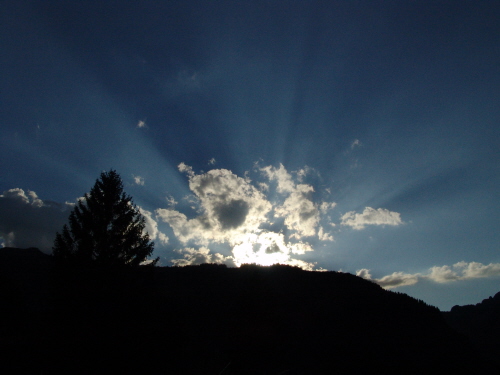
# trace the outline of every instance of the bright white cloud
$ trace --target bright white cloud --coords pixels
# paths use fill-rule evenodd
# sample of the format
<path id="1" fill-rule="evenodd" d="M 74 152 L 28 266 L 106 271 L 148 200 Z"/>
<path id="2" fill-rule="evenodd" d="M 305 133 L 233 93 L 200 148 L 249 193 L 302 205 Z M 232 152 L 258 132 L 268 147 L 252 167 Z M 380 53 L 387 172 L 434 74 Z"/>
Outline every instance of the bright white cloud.
<path id="1" fill-rule="evenodd" d="M 438 282 L 446 282 L 460 280 L 466 280 L 480 278 L 495 277 L 500 276 L 500 263 L 491 263 L 487 265 L 477 262 L 468 262 L 461 261 L 452 266 L 432 267 L 430 270 L 429 278 Z"/>
<path id="2" fill-rule="evenodd" d="M 281 163 L 279 169 L 271 166 L 260 168 L 260 171 L 266 175 L 270 181 L 277 181 L 277 193 L 290 193 L 294 191 L 295 185 L 292 179 L 292 177 Z"/>
<path id="3" fill-rule="evenodd" d="M 319 222 L 319 212 L 318 207 L 314 204 L 310 198 L 311 195 L 314 190 L 312 186 L 303 184 L 298 184 L 293 190 L 286 200 L 284 201 L 283 205 L 275 209 L 275 215 L 278 217 L 285 217 L 285 224 L 288 228 L 298 232 L 292 236 L 299 239 L 303 236 L 314 236 L 316 233 L 316 228 Z"/>
<path id="4" fill-rule="evenodd" d="M 469 280 L 479 278 L 500 277 L 500 263 L 491 263 L 487 265 L 476 262 L 465 262 L 461 261 L 449 267 L 448 265 L 431 267 L 426 274 L 418 273 L 413 274 L 401 272 L 396 272 L 378 279 L 372 279 L 370 271 L 366 269 L 362 269 L 356 272 L 357 275 L 366 279 L 374 281 L 383 287 L 387 289 L 416 284 L 420 280 L 429 280 L 440 283 Z"/>
<path id="5" fill-rule="evenodd" d="M 372 274 L 371 276 L 370 270 L 366 269 L 361 269 L 357 271 L 356 272 L 356 276 L 369 280 L 373 279 L 372 278 Z"/>
<path id="6" fill-rule="evenodd" d="M 342 216 L 341 221 L 341 225 L 349 226 L 354 229 L 359 230 L 364 229 L 366 225 L 388 225 L 395 226 L 403 224 L 399 213 L 390 211 L 386 209 L 382 208 L 375 209 L 370 207 L 366 207 L 362 213 L 357 213 L 353 211 L 348 212 Z"/>
<path id="7" fill-rule="evenodd" d="M 170 239 L 166 235 L 159 230 L 157 221 L 153 218 L 153 214 L 149 211 L 142 208 L 138 206 L 138 208 L 141 214 L 145 219 L 145 230 L 149 235 L 151 240 L 159 240 L 162 244 L 166 245 Z"/>
<path id="8" fill-rule="evenodd" d="M 206 263 L 225 264 L 231 267 L 235 267 L 232 256 L 229 256 L 226 257 L 219 253 L 210 253 L 209 249 L 205 247 L 202 247 L 198 249 L 192 248 L 184 248 L 180 250 L 176 250 L 177 253 L 182 254 L 183 258 L 172 260 L 173 265 L 177 266 L 198 265 Z"/>
<path id="9" fill-rule="evenodd" d="M 233 250 L 234 261 L 237 266 L 244 264 L 254 263 L 267 266 L 275 264 L 286 264 L 300 267 L 307 270 L 312 270 L 316 264 L 293 258 L 293 254 L 302 254 L 313 250 L 309 244 L 301 242 L 297 243 L 291 243 L 286 241 L 282 233 L 266 232 L 259 235 L 250 236 L 247 240 L 235 246 Z"/>
<path id="10" fill-rule="evenodd" d="M 316 232 L 318 226 L 320 221 L 320 215 L 325 213 L 330 209 L 334 208 L 336 204 L 333 202 L 322 202 L 318 204 L 313 202 L 312 197 L 314 190 L 313 186 L 306 184 L 296 184 L 293 179 L 292 175 L 288 173 L 284 166 L 280 164 L 279 168 L 268 166 L 259 169 L 270 181 L 277 181 L 277 192 L 287 196 L 283 203 L 275 206 L 275 217 L 283 217 L 285 220 L 285 224 L 288 229 L 295 232 L 290 236 L 297 239 L 314 236 L 317 234 L 320 239 L 330 241 L 334 238 L 325 233 L 321 228 L 321 234 Z M 296 173 L 298 181 L 302 181 L 304 176 L 309 173 L 312 169 L 307 166 L 300 170 Z"/>
<path id="11" fill-rule="evenodd" d="M 186 163 L 181 162 L 178 166 L 179 171 L 187 174 L 191 177 L 195 175 L 194 174 L 192 167 L 185 164 Z"/>
<path id="12" fill-rule="evenodd" d="M 171 226 L 176 236 L 183 244 L 191 240 L 200 245 L 207 245 L 208 241 L 237 243 L 249 233 L 259 232 L 260 225 L 267 221 L 267 215 L 273 206 L 267 201 L 266 197 L 247 180 L 237 176 L 228 170 L 222 169 L 212 170 L 204 174 L 196 175 L 191 168 L 182 163 L 179 166 L 179 170 L 188 172 L 189 186 L 200 203 L 202 214 L 195 218 L 189 219 L 182 213 L 172 209 L 157 209 L 157 215 Z"/>
<path id="13" fill-rule="evenodd" d="M 134 180 L 134 182 L 138 185 L 144 186 L 145 182 L 144 178 L 140 176 L 133 176 Z"/>
<path id="14" fill-rule="evenodd" d="M 333 241 L 333 236 L 322 228 L 317 232 L 322 212 L 334 207 L 336 203 L 323 203 L 317 204 L 312 201 L 313 186 L 305 184 L 296 184 L 291 174 L 281 165 L 277 168 L 271 166 L 257 169 L 269 180 L 277 183 L 276 191 L 285 196 L 277 202 L 270 202 L 265 195 L 269 193 L 269 184 L 262 182 L 256 182 L 255 187 L 246 172 L 243 179 L 226 169 L 215 169 L 197 175 L 190 166 L 180 163 L 179 170 L 187 174 L 190 189 L 194 194 L 189 200 L 196 204 L 195 209 L 198 215 L 190 218 L 185 214 L 172 208 L 161 208 L 156 210 L 157 217 L 171 226 L 175 236 L 183 244 L 200 246 L 206 249 L 213 243 L 224 243 L 230 246 L 235 264 L 254 263 L 271 265 L 277 263 L 295 265 L 311 270 L 315 265 L 295 258 L 313 249 L 309 243 L 302 241 L 303 237 L 317 236 L 322 241 Z M 272 224 L 269 219 L 273 210 L 275 219 L 284 219 L 273 230 L 267 229 Z M 279 226 L 288 233 L 279 232 Z"/>
<path id="15" fill-rule="evenodd" d="M 147 126 L 145 121 L 143 120 L 139 120 L 137 124 L 137 128 L 143 128 Z"/>

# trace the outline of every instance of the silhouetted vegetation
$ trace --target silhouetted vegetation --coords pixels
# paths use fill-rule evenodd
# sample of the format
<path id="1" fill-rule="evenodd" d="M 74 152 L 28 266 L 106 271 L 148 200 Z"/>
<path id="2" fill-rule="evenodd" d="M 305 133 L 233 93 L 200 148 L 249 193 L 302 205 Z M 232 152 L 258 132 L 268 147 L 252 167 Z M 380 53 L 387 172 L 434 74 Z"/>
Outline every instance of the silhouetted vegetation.
<path id="1" fill-rule="evenodd" d="M 264 267 L 253 265 L 235 268 L 218 265 L 207 265 L 180 267 L 104 267 L 77 268 L 54 267 L 54 258 L 34 252 L 20 256 L 25 250 L 0 248 L 1 311 L 8 311 L 8 317 L 0 322 L 0 351 L 5 358 L 0 365 L 0 373 L 39 374 L 264 374 L 353 374 L 366 373 L 405 374 L 465 372 L 484 373 L 491 365 L 466 338 L 449 327 L 438 309 L 400 293 L 393 293 L 354 275 L 338 272 L 308 272 L 294 267 L 279 265 Z"/>
<path id="2" fill-rule="evenodd" d="M 155 244 L 150 241 L 149 234 L 144 232 L 145 220 L 137 207 L 133 205 L 132 198 L 123 192 L 123 184 L 120 177 L 116 171 L 102 172 L 100 177 L 90 191 L 77 204 L 69 216 L 69 226 L 65 225 L 61 234 L 57 232 L 52 253 L 56 259 L 81 265 L 95 264 L 107 266 L 128 265 L 138 265 L 151 255 Z"/>
<path id="3" fill-rule="evenodd" d="M 444 319 L 456 330 L 468 336 L 481 351 L 491 359 L 496 359 L 500 358 L 500 342 L 498 338 L 500 337 L 500 292 L 492 296 L 475 305 L 455 306 L 448 312 L 443 312 Z"/>

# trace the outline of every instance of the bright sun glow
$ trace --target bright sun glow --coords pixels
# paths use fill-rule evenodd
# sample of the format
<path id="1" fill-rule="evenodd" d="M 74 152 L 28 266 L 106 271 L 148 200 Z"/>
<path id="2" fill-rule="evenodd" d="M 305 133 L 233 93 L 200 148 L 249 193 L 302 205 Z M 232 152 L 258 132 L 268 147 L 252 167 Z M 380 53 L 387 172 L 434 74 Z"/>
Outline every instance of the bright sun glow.
<path id="1" fill-rule="evenodd" d="M 282 233 L 266 232 L 258 235 L 254 234 L 249 235 L 246 240 L 234 246 L 233 251 L 234 262 L 236 266 L 240 266 L 241 264 L 252 263 L 265 266 L 270 266 L 274 264 L 294 264 L 302 261 L 292 260 L 290 256 L 293 253 L 298 254 L 302 254 L 306 251 L 310 250 L 308 245 L 301 243 L 295 244 L 285 243 L 284 235 Z"/>

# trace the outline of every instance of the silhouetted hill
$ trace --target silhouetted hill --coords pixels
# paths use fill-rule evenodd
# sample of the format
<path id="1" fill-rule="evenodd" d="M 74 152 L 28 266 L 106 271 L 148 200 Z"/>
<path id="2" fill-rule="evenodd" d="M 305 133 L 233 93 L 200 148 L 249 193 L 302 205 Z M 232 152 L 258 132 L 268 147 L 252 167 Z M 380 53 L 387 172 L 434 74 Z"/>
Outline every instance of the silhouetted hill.
<path id="1" fill-rule="evenodd" d="M 10 262 L 1 266 L 3 287 L 1 296 L 9 310 L 8 318 L 2 320 L 0 328 L 0 352 L 5 355 L 0 368 L 5 373 L 59 374 L 64 373 L 99 374 L 316 374 L 403 373 L 407 374 L 470 371 L 480 373 L 487 370 L 491 363 L 485 361 L 464 336 L 449 328 L 438 309 L 403 294 L 386 291 L 374 283 L 350 274 L 335 272 L 309 272 L 287 266 L 261 267 L 249 264 L 238 269 L 215 265 L 181 267 L 97 268 L 90 269 L 54 267 L 51 257 L 45 258 L 30 250 L 4 251 L 0 248 L 0 263 Z M 35 284 L 45 279 L 46 285 L 41 289 Z"/>
<path id="2" fill-rule="evenodd" d="M 475 305 L 455 306 L 448 312 L 443 312 L 443 315 L 450 326 L 459 332 L 464 334 L 469 337 L 479 350 L 493 359 L 500 359 L 500 292 L 493 297 L 490 297 Z"/>

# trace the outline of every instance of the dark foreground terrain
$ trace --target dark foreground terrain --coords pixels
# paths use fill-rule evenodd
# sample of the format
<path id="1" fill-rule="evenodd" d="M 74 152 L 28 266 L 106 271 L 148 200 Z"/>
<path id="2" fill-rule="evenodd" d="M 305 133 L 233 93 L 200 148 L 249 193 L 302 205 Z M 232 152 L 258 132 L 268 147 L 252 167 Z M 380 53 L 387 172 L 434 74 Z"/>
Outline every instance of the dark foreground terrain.
<path id="1" fill-rule="evenodd" d="M 0 324 L 0 373 L 51 374 L 359 374 L 364 372 L 398 374 L 471 372 L 484 373 L 497 368 L 492 353 L 485 353 L 473 340 L 451 328 L 439 310 L 405 295 L 384 290 L 377 285 L 350 274 L 334 272 L 308 272 L 288 266 L 227 268 L 223 266 L 207 265 L 178 268 L 141 267 L 137 269 L 84 269 L 54 266 L 52 258 L 34 249 L 0 249 L 0 306 L 2 317 Z"/>

